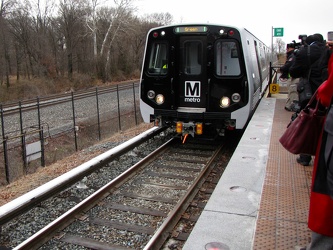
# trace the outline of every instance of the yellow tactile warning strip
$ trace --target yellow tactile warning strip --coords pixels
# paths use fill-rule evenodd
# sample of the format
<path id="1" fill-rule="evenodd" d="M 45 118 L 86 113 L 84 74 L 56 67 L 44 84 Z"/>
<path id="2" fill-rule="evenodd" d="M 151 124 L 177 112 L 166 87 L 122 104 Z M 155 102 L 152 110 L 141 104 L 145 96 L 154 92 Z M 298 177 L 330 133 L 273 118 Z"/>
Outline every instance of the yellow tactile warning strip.
<path id="1" fill-rule="evenodd" d="M 286 99 L 277 99 L 276 104 L 273 124 L 267 166 L 266 173 L 259 211 L 253 249 L 256 250 L 271 250 L 275 249 L 288 250 L 293 250 L 296 245 L 302 246 L 306 246 L 310 239 L 311 231 L 308 229 L 307 224 L 309 205 L 309 200 L 313 160 L 309 166 L 304 167 L 296 162 L 297 155 L 293 155 L 284 149 L 278 141 L 290 120 L 292 113 L 284 109 Z"/>

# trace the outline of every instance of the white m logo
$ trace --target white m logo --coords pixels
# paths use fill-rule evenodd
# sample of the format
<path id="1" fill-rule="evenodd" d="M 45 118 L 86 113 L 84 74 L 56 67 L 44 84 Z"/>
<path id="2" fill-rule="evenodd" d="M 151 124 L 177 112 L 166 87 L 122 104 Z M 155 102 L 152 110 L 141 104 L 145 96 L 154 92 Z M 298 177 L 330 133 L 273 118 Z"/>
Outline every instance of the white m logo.
<path id="1" fill-rule="evenodd" d="M 186 81 L 185 84 L 185 97 L 200 97 L 201 83 L 198 81 Z"/>

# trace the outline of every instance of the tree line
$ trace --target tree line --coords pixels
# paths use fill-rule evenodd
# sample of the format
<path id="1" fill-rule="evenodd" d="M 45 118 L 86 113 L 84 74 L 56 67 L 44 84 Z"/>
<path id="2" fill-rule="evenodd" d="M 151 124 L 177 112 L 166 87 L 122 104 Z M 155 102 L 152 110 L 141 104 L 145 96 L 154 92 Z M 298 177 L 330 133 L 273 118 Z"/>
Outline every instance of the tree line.
<path id="1" fill-rule="evenodd" d="M 132 0 L 107 0 L 103 2 L 99 0 L 50 0 L 43 2 L 39 0 L 0 0 L 0 80 L 2 84 L 10 85 L 10 76 L 15 76 L 16 80 L 23 78 L 45 77 L 49 78 L 62 77 L 72 79 L 74 73 L 87 74 L 95 79 L 99 79 L 104 82 L 111 81 L 113 77 L 121 75 L 128 78 L 141 69 L 142 60 L 146 36 L 149 29 L 161 25 L 166 25 L 172 23 L 172 16 L 168 13 L 158 13 L 142 16 L 138 16 Z"/>

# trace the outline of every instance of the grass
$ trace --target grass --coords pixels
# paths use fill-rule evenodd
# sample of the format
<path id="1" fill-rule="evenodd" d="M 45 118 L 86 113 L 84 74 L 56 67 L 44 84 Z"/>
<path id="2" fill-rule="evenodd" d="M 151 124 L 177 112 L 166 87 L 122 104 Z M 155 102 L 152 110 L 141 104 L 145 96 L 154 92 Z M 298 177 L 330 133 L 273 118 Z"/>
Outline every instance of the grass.
<path id="1" fill-rule="evenodd" d="M 60 93 L 79 90 L 88 88 L 100 85 L 100 82 L 92 78 L 87 75 L 76 75 L 73 81 L 66 78 L 60 78 L 49 79 L 45 78 L 23 79 L 18 81 L 13 77 L 10 78 L 10 86 L 8 87 L 3 83 L 0 87 L 0 103 L 4 103 L 9 102 L 22 100 L 35 98 L 39 96 L 45 96 Z"/>

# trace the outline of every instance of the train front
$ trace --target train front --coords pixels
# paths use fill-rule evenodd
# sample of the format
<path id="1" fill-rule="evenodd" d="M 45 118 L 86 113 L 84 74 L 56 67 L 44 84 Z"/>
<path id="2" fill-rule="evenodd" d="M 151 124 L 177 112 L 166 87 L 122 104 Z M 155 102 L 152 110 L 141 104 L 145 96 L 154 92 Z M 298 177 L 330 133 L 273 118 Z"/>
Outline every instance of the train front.
<path id="1" fill-rule="evenodd" d="M 145 122 L 153 122 L 157 125 L 164 126 L 173 126 L 180 135 L 192 135 L 213 134 L 224 135 L 227 130 L 233 130 L 239 128 L 243 128 L 248 112 L 238 112 L 248 104 L 248 87 L 244 64 L 239 31 L 235 28 L 212 25 L 180 25 L 176 26 L 168 26 L 152 29 L 148 34 L 140 84 L 140 107 L 142 116 Z M 236 116 L 232 117 L 232 113 L 240 115 L 239 121 Z"/>

